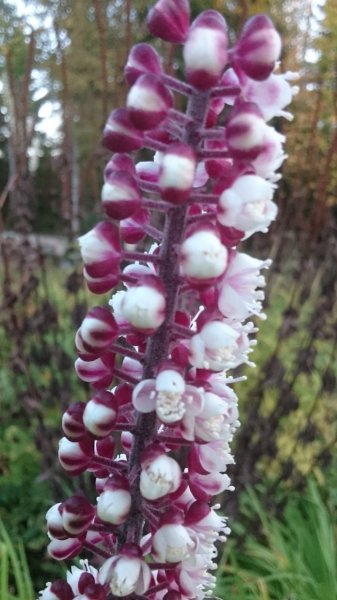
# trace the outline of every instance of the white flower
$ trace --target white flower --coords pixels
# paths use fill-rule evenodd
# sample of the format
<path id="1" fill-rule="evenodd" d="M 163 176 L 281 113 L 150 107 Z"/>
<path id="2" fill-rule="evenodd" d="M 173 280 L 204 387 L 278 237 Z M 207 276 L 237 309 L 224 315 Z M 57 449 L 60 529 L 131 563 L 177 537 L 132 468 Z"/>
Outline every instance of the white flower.
<path id="1" fill-rule="evenodd" d="M 194 542 L 190 536 L 187 530 L 183 525 L 177 524 L 167 524 L 160 527 L 155 533 L 153 537 L 153 553 L 156 559 L 162 562 L 174 563 L 179 562 L 188 557 L 195 546 Z"/>
<path id="2" fill-rule="evenodd" d="M 277 206 L 272 200 L 274 192 L 274 186 L 269 182 L 256 175 L 244 175 L 236 180 L 231 187 L 225 190 L 221 195 L 219 200 L 218 215 L 218 219 L 221 224 L 228 227 L 233 227 L 238 230 L 245 232 L 247 237 L 258 231 L 266 231 L 270 224 L 275 219 L 277 212 Z"/>
<path id="3" fill-rule="evenodd" d="M 228 252 L 226 248 L 221 242 L 218 236 L 213 231 L 207 230 L 200 230 L 189 236 L 183 243 L 181 247 L 181 255 L 180 259 L 182 274 L 188 277 L 201 281 L 218 277 L 224 272 L 227 265 Z"/>
<path id="4" fill-rule="evenodd" d="M 99 581 L 102 585 L 109 584 L 112 594 L 119 597 L 123 597 L 135 593 L 142 596 L 148 589 L 151 581 L 151 570 L 142 558 L 120 554 L 109 559 L 104 563 L 99 572 Z"/>
<path id="5" fill-rule="evenodd" d="M 143 497 L 149 500 L 155 500 L 164 496 L 177 490 L 181 482 L 182 473 L 178 463 L 172 458 L 162 454 L 149 463 L 142 469 L 140 479 L 140 491 Z"/>

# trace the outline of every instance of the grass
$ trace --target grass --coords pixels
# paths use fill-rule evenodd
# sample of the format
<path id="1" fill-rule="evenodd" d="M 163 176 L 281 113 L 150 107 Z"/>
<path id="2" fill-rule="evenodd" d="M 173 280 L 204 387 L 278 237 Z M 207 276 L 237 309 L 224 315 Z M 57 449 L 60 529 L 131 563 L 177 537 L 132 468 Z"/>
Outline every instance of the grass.
<path id="1" fill-rule="evenodd" d="M 245 493 L 243 501 L 243 515 L 256 524 L 261 533 L 246 535 L 242 547 L 235 546 L 236 531 L 228 544 L 224 565 L 220 566 L 217 593 L 220 598 L 232 598 L 236 600 L 337 600 L 337 563 L 336 524 L 335 515 L 325 505 L 315 484 L 310 481 L 307 493 L 294 495 L 287 500 L 282 519 L 274 519 L 266 513 L 257 495 L 251 490 Z"/>
<path id="2" fill-rule="evenodd" d="M 2 521 L 0 519 L 0 596 L 1 600 L 33 600 L 35 597 L 27 560 L 23 544 L 20 540 L 15 545 L 11 540 Z"/>

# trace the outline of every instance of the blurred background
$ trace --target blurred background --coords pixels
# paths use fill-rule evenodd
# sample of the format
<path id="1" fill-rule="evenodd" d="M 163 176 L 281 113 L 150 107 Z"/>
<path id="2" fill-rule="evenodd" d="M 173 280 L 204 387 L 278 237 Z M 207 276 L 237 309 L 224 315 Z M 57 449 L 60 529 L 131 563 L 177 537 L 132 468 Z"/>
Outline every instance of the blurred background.
<path id="1" fill-rule="evenodd" d="M 46 557 L 45 511 L 53 504 L 79 489 L 90 490 L 90 481 L 65 477 L 56 459 L 62 410 L 72 401 L 87 399 L 89 391 L 74 375 L 74 334 L 88 307 L 100 302 L 84 288 L 76 237 L 102 218 L 100 195 L 103 168 L 108 157 L 100 142 L 102 128 L 111 109 L 123 105 L 125 94 L 123 67 L 132 43 L 149 40 L 145 24 L 149 0 L 0 0 L 0 277 L 1 281 L 0 344 L 0 595 L 2 600 L 32 600 L 47 581 L 63 574 L 67 565 L 54 563 Z M 275 127 L 287 136 L 287 155 L 277 196 L 280 216 L 268 235 L 256 235 L 244 247 L 257 256 L 274 258 L 267 276 L 266 310 L 269 320 L 259 323 L 258 345 L 253 355 L 258 368 L 247 370 L 248 380 L 235 388 L 240 397 L 242 425 L 235 442 L 236 463 L 230 472 L 237 491 L 220 499 L 234 531 L 220 559 L 218 596 L 240 600 L 337 600 L 336 556 L 337 460 L 336 324 L 337 118 L 337 0 L 191 0 L 193 15 L 205 8 L 217 8 L 227 19 L 232 43 L 246 18 L 261 11 L 271 16 L 284 41 L 282 71 L 298 71 L 300 89 L 291 107 L 295 121 L 275 120 Z M 180 75 L 181 69 L 180 48 L 157 42 L 168 73 Z"/>

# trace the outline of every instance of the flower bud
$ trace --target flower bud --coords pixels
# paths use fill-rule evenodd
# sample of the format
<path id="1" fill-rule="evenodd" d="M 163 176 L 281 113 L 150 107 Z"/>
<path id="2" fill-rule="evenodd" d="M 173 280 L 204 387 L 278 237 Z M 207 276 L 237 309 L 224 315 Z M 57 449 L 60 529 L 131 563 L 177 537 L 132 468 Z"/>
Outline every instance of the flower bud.
<path id="1" fill-rule="evenodd" d="M 147 277 L 145 283 L 128 288 L 122 298 L 121 305 L 121 312 L 124 318 L 136 329 L 146 332 L 150 332 L 158 329 L 165 319 L 165 311 L 166 303 L 164 294 L 161 286 L 161 282 L 154 277 Z"/>
<path id="2" fill-rule="evenodd" d="M 46 516 L 47 525 L 48 533 L 51 537 L 59 540 L 66 539 L 70 536 L 65 530 L 61 513 L 61 502 L 54 505 L 47 511 Z"/>
<path id="3" fill-rule="evenodd" d="M 109 276 L 114 269 L 119 265 L 121 254 L 118 228 L 110 222 L 104 221 L 99 223 L 91 230 L 79 238 L 80 249 L 83 261 L 88 275 L 94 278 L 99 278 L 103 276 Z"/>
<path id="4" fill-rule="evenodd" d="M 129 482 L 125 476 L 118 474 L 114 474 L 113 476 L 109 477 L 105 485 L 103 491 L 97 499 L 97 516 L 103 521 L 108 522 L 114 525 L 119 525 L 127 520 L 131 505 L 131 496 Z"/>
<path id="5" fill-rule="evenodd" d="M 181 470 L 177 462 L 172 458 L 168 456 L 162 451 L 158 450 L 155 456 L 147 456 L 148 447 L 143 454 L 141 463 L 142 469 L 140 479 L 140 491 L 143 497 L 148 500 L 155 500 L 176 491 L 179 487 L 181 482 L 182 476 Z"/>
<path id="6" fill-rule="evenodd" d="M 74 596 L 73 592 L 69 584 L 63 580 L 59 579 L 51 583 L 48 583 L 45 589 L 39 592 L 39 600 L 73 600 Z"/>
<path id="7" fill-rule="evenodd" d="M 263 147 L 264 136 L 266 125 L 263 119 L 261 111 L 256 104 L 248 102 L 237 103 L 232 111 L 226 129 L 226 141 L 232 157 L 238 160 L 249 159 L 253 159 L 257 157 Z"/>
<path id="8" fill-rule="evenodd" d="M 111 352 L 107 352 L 99 358 L 90 361 L 86 361 L 79 357 L 75 362 L 75 370 L 79 378 L 83 381 L 91 383 L 96 389 L 100 389 L 108 387 L 111 383 L 113 379 L 113 372 L 115 360 L 115 355 Z"/>
<path id="9" fill-rule="evenodd" d="M 61 465 L 64 469 L 72 475 L 77 475 L 85 471 L 92 459 L 93 455 L 93 441 L 86 437 L 78 442 L 69 441 L 66 437 L 62 437 L 59 443 L 58 457 Z"/>
<path id="10" fill-rule="evenodd" d="M 106 165 L 104 171 L 104 181 L 108 181 L 110 177 L 115 171 L 119 171 L 126 172 L 131 176 L 135 176 L 136 172 L 134 162 L 129 154 L 121 153 L 115 153 L 111 158 Z"/>
<path id="11" fill-rule="evenodd" d="M 218 219 L 221 224 L 228 227 L 233 227 L 246 233 L 246 237 L 257 231 L 265 232 L 271 223 L 275 219 L 277 212 L 277 206 L 272 200 L 274 192 L 274 185 L 267 181 L 256 175 L 244 175 L 236 180 L 233 184 L 222 193 L 219 199 L 218 210 Z"/>
<path id="12" fill-rule="evenodd" d="M 120 108 L 112 111 L 109 116 L 103 132 L 103 143 L 106 148 L 113 152 L 129 152 L 140 149 L 143 144 L 144 137 L 142 131 L 136 128 L 130 119 L 128 110 Z"/>
<path id="13" fill-rule="evenodd" d="M 181 143 L 176 143 L 170 145 L 162 157 L 161 160 L 159 175 L 159 185 L 164 199 L 175 204 L 180 204 L 186 201 L 190 194 L 192 188 L 195 175 L 196 165 L 196 157 L 193 149 L 188 145 Z"/>
<path id="14" fill-rule="evenodd" d="M 129 244 L 136 244 L 143 240 L 147 236 L 143 228 L 150 223 L 150 212 L 146 209 L 140 209 L 131 216 L 122 220 L 120 223 L 120 234 L 123 241 Z"/>
<path id="15" fill-rule="evenodd" d="M 186 238 L 181 247 L 180 260 L 182 275 L 197 283 L 207 283 L 223 274 L 227 266 L 228 254 L 226 247 L 220 241 L 219 236 L 216 230 L 211 228 L 201 228 L 197 229 Z"/>
<path id="16" fill-rule="evenodd" d="M 188 33 L 190 13 L 189 0 L 158 0 L 154 6 L 149 12 L 147 22 L 150 32 L 155 36 L 169 42 L 178 43 L 184 42 Z"/>
<path id="17" fill-rule="evenodd" d="M 114 272 L 108 274 L 100 277 L 93 277 L 88 274 L 85 268 L 83 270 L 83 275 L 89 289 L 92 293 L 97 294 L 103 294 L 112 290 L 119 282 L 120 273 L 119 272 L 119 266 L 117 263 Z"/>
<path id="18" fill-rule="evenodd" d="M 172 95 L 166 86 L 153 74 L 144 74 L 139 77 L 131 88 L 128 94 L 126 103 L 131 120 L 135 126 L 142 130 L 147 130 L 155 128 L 165 117 L 168 111 L 173 106 Z"/>
<path id="19" fill-rule="evenodd" d="M 62 428 L 66 436 L 69 440 L 74 441 L 78 440 L 85 436 L 86 432 L 85 427 L 83 423 L 83 414 L 85 407 L 85 403 L 81 402 L 77 402 L 70 405 L 63 415 L 62 420 Z"/>
<path id="20" fill-rule="evenodd" d="M 185 68 L 186 80 L 195 87 L 202 90 L 208 89 L 217 83 L 227 63 L 227 28 L 226 23 L 221 14 L 214 10 L 205 10 L 198 16 L 192 24 L 186 41 L 183 48 L 183 53 Z"/>
<path id="21" fill-rule="evenodd" d="M 82 569 L 76 566 L 72 566 L 70 571 L 67 571 L 67 581 L 70 586 L 74 592 L 75 596 L 79 594 L 83 594 L 87 587 L 93 584 L 97 584 L 98 580 L 98 571 L 93 566 L 89 565 L 88 560 L 81 560 L 80 562 Z"/>
<path id="22" fill-rule="evenodd" d="M 87 499 L 79 495 L 74 495 L 63 502 L 60 508 L 64 527 L 70 537 L 77 537 L 87 531 L 88 527 L 92 523 L 95 513 L 94 507 L 89 503 Z"/>
<path id="23" fill-rule="evenodd" d="M 98 393 L 86 404 L 83 416 L 83 421 L 88 431 L 95 437 L 104 437 L 110 434 L 113 430 L 117 415 L 117 403 L 114 394 L 108 391 L 102 391 Z"/>
<path id="24" fill-rule="evenodd" d="M 67 538 L 69 539 L 61 540 L 54 539 L 48 544 L 47 549 L 48 553 L 53 559 L 58 560 L 63 560 L 72 558 L 77 555 L 80 551 L 82 547 L 82 543 L 79 539 L 75 538 Z"/>
<path id="25" fill-rule="evenodd" d="M 244 26 L 241 34 L 234 51 L 234 62 L 249 78 L 260 81 L 267 79 L 273 70 L 281 52 L 281 38 L 268 17 L 264 15 L 255 15 L 248 20 Z"/>
<path id="26" fill-rule="evenodd" d="M 107 350 L 113 341 L 118 335 L 118 326 L 110 310 L 104 307 L 97 306 L 90 309 L 84 319 L 77 333 L 77 338 L 80 348 L 76 345 L 78 350 L 84 350 L 84 353 L 88 353 L 97 356 L 99 356 Z"/>
<path id="27" fill-rule="evenodd" d="M 138 43 L 131 48 L 124 71 L 125 78 L 128 84 L 131 85 L 144 73 L 150 73 L 154 75 L 160 75 L 162 72 L 161 60 L 159 55 L 155 49 L 151 45 L 144 43 Z"/>
<path id="28" fill-rule="evenodd" d="M 195 544 L 189 534 L 187 529 L 180 523 L 171 518 L 168 514 L 164 519 L 168 522 L 159 527 L 153 536 L 152 543 L 152 553 L 155 559 L 161 562 L 176 563 L 186 559 L 189 557 L 195 546 Z"/>
<path id="29" fill-rule="evenodd" d="M 141 197 L 134 176 L 126 171 L 117 171 L 117 170 L 110 173 L 103 186 L 101 196 L 103 207 L 107 215 L 114 219 L 123 219 L 130 216 L 135 212 L 141 208 Z"/>

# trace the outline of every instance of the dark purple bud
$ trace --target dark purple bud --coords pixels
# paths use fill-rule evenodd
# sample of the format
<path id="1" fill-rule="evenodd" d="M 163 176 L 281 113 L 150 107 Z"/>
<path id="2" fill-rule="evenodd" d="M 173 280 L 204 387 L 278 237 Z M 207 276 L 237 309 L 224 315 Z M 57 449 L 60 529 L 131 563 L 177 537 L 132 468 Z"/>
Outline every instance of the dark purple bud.
<path id="1" fill-rule="evenodd" d="M 208 516 L 211 511 L 211 509 L 207 503 L 202 501 L 195 501 L 188 509 L 185 519 L 185 526 L 192 526 L 200 521 L 204 518 Z"/>
<path id="2" fill-rule="evenodd" d="M 227 45 L 228 41 L 227 32 L 227 26 L 225 20 L 217 11 L 211 10 L 206 10 L 200 14 L 192 24 L 186 41 L 184 45 L 183 52 L 186 78 L 189 83 L 199 89 L 205 90 L 215 85 L 218 81 L 227 63 Z"/>
<path id="3" fill-rule="evenodd" d="M 180 204 L 186 201 L 190 194 L 192 188 L 195 175 L 196 165 L 196 157 L 193 149 L 188 145 L 181 143 L 177 143 L 171 145 L 163 155 L 161 159 L 159 178 L 159 184 L 164 199 L 175 204 Z"/>
<path id="4" fill-rule="evenodd" d="M 147 20 L 148 28 L 153 35 L 169 42 L 178 43 L 183 43 L 187 36 L 189 27 L 190 11 L 189 0 L 158 0 L 154 7 L 150 9 Z"/>
<path id="5" fill-rule="evenodd" d="M 121 153 L 117 153 L 112 157 L 106 165 L 104 171 L 104 179 L 105 181 L 109 179 L 109 177 L 113 171 L 127 171 L 131 176 L 135 176 L 135 166 L 133 161 L 130 155 Z"/>
<path id="6" fill-rule="evenodd" d="M 75 362 L 75 369 L 78 376 L 81 380 L 91 383 L 96 389 L 102 389 L 108 387 L 111 383 L 113 379 L 113 372 L 115 360 L 115 355 L 111 352 L 106 352 L 103 356 L 91 361 L 85 361 L 79 357 Z"/>
<path id="7" fill-rule="evenodd" d="M 119 265 L 116 265 L 114 272 L 100 277 L 94 277 L 90 276 L 85 268 L 83 270 L 83 276 L 86 281 L 88 288 L 92 293 L 97 294 L 103 294 L 112 290 L 119 282 L 120 278 Z"/>
<path id="8" fill-rule="evenodd" d="M 163 600 L 181 600 L 182 598 L 181 594 L 178 592 L 173 590 L 168 592 L 164 595 Z"/>
<path id="9" fill-rule="evenodd" d="M 40 600 L 73 600 L 74 596 L 71 586 L 63 580 L 59 579 L 51 583 L 52 584 L 48 583 L 46 588 L 40 593 L 41 596 Z"/>
<path id="10" fill-rule="evenodd" d="M 93 453 L 93 440 L 88 437 L 76 442 L 71 441 L 64 437 L 60 441 L 58 455 L 61 466 L 69 473 L 72 475 L 77 475 L 85 471 L 92 459 Z"/>
<path id="11" fill-rule="evenodd" d="M 266 15 L 255 15 L 248 20 L 243 29 L 234 51 L 234 64 L 242 70 L 249 77 L 255 80 L 260 81 L 267 79 L 274 69 L 276 61 L 279 59 L 282 46 L 281 39 L 272 22 Z"/>
<path id="12" fill-rule="evenodd" d="M 107 459 L 111 461 L 115 455 L 116 445 L 115 441 L 112 436 L 108 436 L 106 438 L 95 440 L 94 453 L 93 465 L 95 462 L 95 456 L 102 458 Z M 93 473 L 95 477 L 100 479 L 107 478 L 110 473 L 109 469 L 102 466 L 98 466 L 96 462 L 96 465 L 90 467 L 89 471 Z"/>
<path id="13" fill-rule="evenodd" d="M 67 559 L 72 558 L 77 555 L 81 551 L 82 545 L 82 541 L 76 538 L 71 538 L 64 540 L 57 540 L 55 539 L 50 542 L 47 548 L 48 553 L 53 559 L 58 560 L 63 560 Z"/>
<path id="14" fill-rule="evenodd" d="M 133 175 L 131 175 L 126 171 L 111 171 L 103 186 L 101 196 L 103 207 L 108 216 L 114 219 L 123 219 L 128 217 L 141 208 L 141 198 L 137 184 Z"/>
<path id="15" fill-rule="evenodd" d="M 93 575 L 91 573 L 87 572 L 83 572 L 80 576 L 77 583 L 78 591 L 79 589 L 80 594 L 84 594 L 86 592 L 86 588 L 87 588 L 93 584 L 95 584 L 95 579 Z"/>
<path id="16" fill-rule="evenodd" d="M 128 94 L 126 103 L 131 120 L 138 129 L 147 130 L 155 128 L 166 116 L 173 103 L 172 94 L 165 85 L 163 85 L 157 77 L 151 74 L 145 74 L 140 76 L 131 88 Z"/>
<path id="17" fill-rule="evenodd" d="M 59 540 L 63 540 L 69 537 L 68 533 L 65 531 L 62 518 L 61 512 L 61 508 L 62 504 L 58 503 L 54 505 L 47 511 L 46 516 L 47 525 L 48 533 L 51 537 Z"/>
<path id="18" fill-rule="evenodd" d="M 136 128 L 130 119 L 128 110 L 120 108 L 112 111 L 109 116 L 103 132 L 103 143 L 106 148 L 113 152 L 128 152 L 142 148 L 144 136 L 143 137 L 143 132 Z"/>
<path id="19" fill-rule="evenodd" d="M 249 102 L 241 102 L 236 104 L 231 113 L 226 130 L 226 140 L 228 148 L 232 157 L 238 160 L 248 159 L 252 160 L 257 157 L 263 148 L 265 130 L 266 126 L 261 112 L 259 108 L 256 104 Z"/>
<path id="20" fill-rule="evenodd" d="M 87 586 L 81 596 L 81 600 L 106 600 L 107 596 L 107 594 L 106 590 L 103 586 L 99 584 L 92 583 Z"/>
<path id="21" fill-rule="evenodd" d="M 63 415 L 62 420 L 62 427 L 65 434 L 68 439 L 72 441 L 76 441 L 80 439 L 85 436 L 86 432 L 85 427 L 83 423 L 83 414 L 85 407 L 85 403 L 81 402 L 76 402 L 68 407 L 68 408 Z"/>
<path id="22" fill-rule="evenodd" d="M 150 215 L 148 209 L 140 209 L 130 217 L 122 220 L 120 224 L 120 234 L 123 241 L 130 244 L 137 244 L 145 238 L 146 234 L 144 231 L 144 227 L 150 223 Z"/>
<path id="23" fill-rule="evenodd" d="M 86 532 L 94 517 L 95 513 L 94 507 L 89 503 L 87 499 L 79 495 L 74 495 L 66 500 L 60 507 L 64 527 L 70 537 L 77 537 Z"/>
<path id="24" fill-rule="evenodd" d="M 77 344 L 75 339 L 76 346 L 80 354 L 82 350 L 87 354 L 95 354 L 94 358 L 99 356 L 107 350 L 113 341 L 118 335 L 118 327 L 112 313 L 108 308 L 98 306 L 90 309 L 84 319 L 78 331 L 79 336 L 80 348 Z"/>
<path id="25" fill-rule="evenodd" d="M 121 256 L 121 252 L 119 238 L 119 232 L 117 227 L 108 221 L 102 221 L 96 225 L 93 229 L 79 238 L 80 249 L 83 261 L 85 265 L 86 272 L 90 277 L 97 278 L 108 276 L 114 271 L 119 264 Z"/>
<path id="26" fill-rule="evenodd" d="M 127 63 L 124 70 L 125 79 L 129 85 L 133 85 L 139 76 L 145 73 L 150 73 L 154 75 L 159 75 L 162 73 L 162 69 L 160 57 L 156 50 L 151 45 L 144 43 L 139 43 L 132 47 L 128 57 Z"/>
<path id="27" fill-rule="evenodd" d="M 94 396 L 87 404 L 83 416 L 83 420 L 86 427 L 91 434 L 95 437 L 104 437 L 110 434 L 113 430 L 117 415 L 117 402 L 114 395 L 108 391 L 101 391 Z"/>

